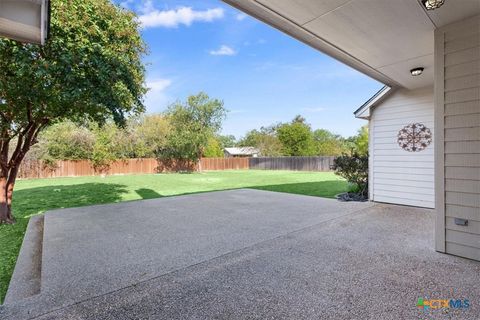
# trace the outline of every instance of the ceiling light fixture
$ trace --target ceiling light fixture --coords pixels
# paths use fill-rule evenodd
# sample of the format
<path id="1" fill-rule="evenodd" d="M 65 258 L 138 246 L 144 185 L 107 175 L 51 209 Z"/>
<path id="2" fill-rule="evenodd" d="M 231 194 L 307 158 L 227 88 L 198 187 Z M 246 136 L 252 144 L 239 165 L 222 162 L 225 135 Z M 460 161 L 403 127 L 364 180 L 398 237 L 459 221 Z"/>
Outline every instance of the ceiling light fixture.
<path id="1" fill-rule="evenodd" d="M 416 68 L 410 70 L 412 76 L 419 76 L 423 73 L 424 69 L 423 67 L 420 67 Z"/>
<path id="2" fill-rule="evenodd" d="M 445 2 L 445 0 L 422 0 L 423 5 L 425 6 L 426 10 L 434 10 L 440 8 Z"/>

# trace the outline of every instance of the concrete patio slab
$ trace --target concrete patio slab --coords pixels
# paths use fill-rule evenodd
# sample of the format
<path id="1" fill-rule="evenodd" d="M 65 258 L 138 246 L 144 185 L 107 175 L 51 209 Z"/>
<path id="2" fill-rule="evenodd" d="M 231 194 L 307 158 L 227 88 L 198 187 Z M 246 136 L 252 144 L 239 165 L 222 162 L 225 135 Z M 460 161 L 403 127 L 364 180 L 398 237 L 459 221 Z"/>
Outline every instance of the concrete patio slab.
<path id="1" fill-rule="evenodd" d="M 369 204 L 340 203 L 334 200 L 254 190 L 234 190 L 175 197 L 52 211 L 45 215 L 41 272 L 41 295 L 25 300 L 34 303 L 34 313 L 40 313 L 130 286 L 166 273 L 202 262 L 308 226 L 342 216 L 369 206 Z"/>
<path id="2" fill-rule="evenodd" d="M 431 318 L 473 319 L 480 314 L 480 263 L 433 252 L 433 211 L 396 206 L 344 203 L 318 198 L 249 190 L 237 190 L 113 205 L 55 211 L 45 215 L 45 228 L 41 294 L 5 306 L 0 312 L 2 319 L 260 319 L 404 319 Z M 426 312 L 416 307 L 416 300 L 420 298 L 469 299 L 472 305 L 467 309 L 451 310 L 448 315 L 436 310 Z"/>

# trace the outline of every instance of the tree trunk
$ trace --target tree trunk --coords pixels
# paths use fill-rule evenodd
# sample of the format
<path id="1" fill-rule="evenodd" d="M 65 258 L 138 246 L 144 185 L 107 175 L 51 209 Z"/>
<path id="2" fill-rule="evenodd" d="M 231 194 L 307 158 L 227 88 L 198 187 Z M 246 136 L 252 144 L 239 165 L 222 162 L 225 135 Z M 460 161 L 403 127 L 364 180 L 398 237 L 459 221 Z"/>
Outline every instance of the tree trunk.
<path id="1" fill-rule="evenodd" d="M 17 163 L 10 171 L 9 176 L 7 181 L 6 190 L 6 197 L 8 214 L 15 223 L 15 220 L 13 216 L 12 211 L 11 204 L 12 206 L 13 193 L 14 187 L 18 172 L 20 164 L 21 163 Z"/>
<path id="2" fill-rule="evenodd" d="M 9 161 L 8 158 L 8 152 L 10 139 L 2 139 L 0 150 L 0 224 L 11 224 L 15 223 L 11 207 L 14 187 L 20 165 L 32 145 L 36 143 L 36 139 L 40 131 L 48 122 L 46 119 L 39 124 L 31 123 L 18 135 L 17 145 Z"/>
<path id="3" fill-rule="evenodd" d="M 11 209 L 8 204 L 7 189 L 7 177 L 1 177 L 0 180 L 0 224 L 11 224 L 15 223 L 15 220 L 12 214 Z"/>
<path id="4" fill-rule="evenodd" d="M 21 154 L 10 165 L 10 169 L 7 176 L 0 178 L 0 224 L 14 224 L 16 221 L 12 213 L 12 203 L 14 187 L 19 169 L 21 162 L 22 162 L 26 152 L 29 148 L 28 145 Z"/>
<path id="5" fill-rule="evenodd" d="M 7 201 L 7 191 L 8 171 L 9 173 L 8 164 L 8 152 L 10 140 L 6 136 L 5 130 L 2 134 L 0 153 L 0 224 L 12 224 L 15 222 L 11 212 L 8 208 Z"/>

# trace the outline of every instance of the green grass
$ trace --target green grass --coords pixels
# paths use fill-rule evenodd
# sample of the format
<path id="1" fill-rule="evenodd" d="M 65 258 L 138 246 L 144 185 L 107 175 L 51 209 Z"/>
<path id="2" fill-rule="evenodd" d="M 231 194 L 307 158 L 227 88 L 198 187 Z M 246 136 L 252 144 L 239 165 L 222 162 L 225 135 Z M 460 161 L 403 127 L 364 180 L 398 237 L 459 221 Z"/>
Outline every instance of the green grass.
<path id="1" fill-rule="evenodd" d="M 0 225 L 0 300 L 3 301 L 22 241 L 29 218 L 36 215 L 52 209 L 82 206 L 162 197 L 220 190 L 243 188 L 250 188 L 323 197 L 331 197 L 346 190 L 347 186 L 346 182 L 331 173 L 322 173 L 279 171 L 223 171 L 189 174 L 173 174 L 99 177 L 62 178 L 50 179 L 26 180 L 18 181 L 14 192 L 13 205 L 14 214 L 17 220 L 15 225 Z"/>

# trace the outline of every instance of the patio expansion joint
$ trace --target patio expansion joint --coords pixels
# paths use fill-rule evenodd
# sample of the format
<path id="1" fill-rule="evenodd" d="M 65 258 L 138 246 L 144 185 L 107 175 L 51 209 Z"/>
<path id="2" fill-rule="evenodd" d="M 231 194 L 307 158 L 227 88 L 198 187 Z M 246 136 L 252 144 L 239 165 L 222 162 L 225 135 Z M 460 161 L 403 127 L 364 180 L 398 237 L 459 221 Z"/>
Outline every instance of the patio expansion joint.
<path id="1" fill-rule="evenodd" d="M 69 304 L 56 308 L 29 318 L 26 320 L 31 320 L 39 318 L 59 311 L 74 306 L 79 305 L 83 303 L 120 292 L 126 289 L 135 287 L 161 278 L 205 264 L 207 264 L 213 261 L 221 259 L 261 245 L 287 237 L 297 233 L 307 231 L 315 228 L 325 223 L 355 215 L 374 207 L 377 204 L 371 203 L 371 205 L 350 211 L 344 214 L 331 217 L 308 226 L 279 235 L 272 238 L 261 241 L 217 256 L 209 259 L 203 260 L 193 264 L 172 270 L 154 277 L 137 282 L 137 283 L 121 287 L 111 291 L 98 295 L 94 296 Z"/>

